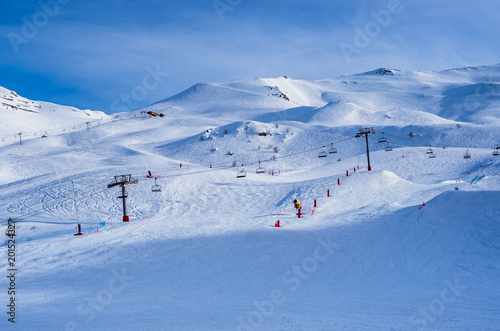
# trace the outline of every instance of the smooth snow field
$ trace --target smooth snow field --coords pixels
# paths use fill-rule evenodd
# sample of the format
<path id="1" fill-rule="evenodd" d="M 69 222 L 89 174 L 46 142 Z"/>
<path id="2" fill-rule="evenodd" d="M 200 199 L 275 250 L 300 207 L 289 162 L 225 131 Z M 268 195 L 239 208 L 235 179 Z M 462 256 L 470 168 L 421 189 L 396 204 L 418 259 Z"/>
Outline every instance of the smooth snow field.
<path id="1" fill-rule="evenodd" d="M 0 116 L 0 224 L 2 228 L 0 299 L 3 309 L 0 329 L 41 330 L 500 330 L 500 156 L 494 155 L 500 142 L 500 65 L 427 72 L 382 70 L 318 81 L 307 81 L 290 78 L 254 79 L 195 85 L 184 92 L 140 110 L 112 115 L 29 100 L 0 87 Z M 121 189 L 113 176 L 132 175 L 125 187 L 128 221 L 123 223 Z M 371 168 L 368 172 L 365 137 L 355 137 L 365 128 L 376 133 L 368 134 Z M 300 219 L 292 200 L 302 200 Z M 151 117 L 146 111 L 165 115 Z M 76 237 L 78 223 L 83 235 Z M 244 169 L 246 177 L 236 178 Z"/>

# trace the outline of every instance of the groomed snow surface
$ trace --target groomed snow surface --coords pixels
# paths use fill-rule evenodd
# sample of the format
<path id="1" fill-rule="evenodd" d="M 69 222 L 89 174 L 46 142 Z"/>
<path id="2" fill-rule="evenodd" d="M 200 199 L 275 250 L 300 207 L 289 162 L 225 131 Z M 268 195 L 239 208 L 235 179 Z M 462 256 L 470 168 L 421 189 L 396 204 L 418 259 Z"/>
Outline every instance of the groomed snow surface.
<path id="1" fill-rule="evenodd" d="M 500 157 L 491 153 L 500 141 L 499 65 L 427 73 L 384 70 L 314 82 L 286 78 L 242 80 L 213 84 L 199 84 L 182 93 L 142 110 L 162 113 L 166 116 L 142 119 L 140 111 L 110 116 L 99 112 L 81 111 L 57 105 L 31 112 L 0 108 L 4 138 L 0 146 L 0 223 L 5 231 L 8 217 L 16 220 L 16 324 L 8 322 L 7 236 L 2 242 L 1 304 L 4 308 L 0 329 L 43 330 L 487 330 L 500 330 Z M 106 188 L 115 175 L 132 174 L 139 183 L 126 185 L 129 223 L 122 222 L 122 207 L 118 187 Z M 354 138 L 359 129 L 369 126 L 378 132 L 370 136 L 372 172 L 367 170 L 365 138 Z M 292 200 L 302 200 L 302 217 L 298 219 Z M 151 192 L 155 180 L 146 177 L 150 170 L 163 191 Z M 16 131 L 29 133 L 21 146 Z M 235 178 L 243 163 L 248 176 Z M 384 151 L 388 144 L 377 142 L 384 135 L 393 151 Z M 79 221 L 84 236 L 73 236 Z M 261 159 L 265 174 L 255 173 Z M 318 158 L 324 147 L 329 157 Z M 429 158 L 429 144 L 437 158 Z M 0 94 L 9 97 L 10 91 L 1 89 Z M 467 148 L 472 158 L 463 158 Z M 335 146 L 337 153 L 328 153 Z"/>

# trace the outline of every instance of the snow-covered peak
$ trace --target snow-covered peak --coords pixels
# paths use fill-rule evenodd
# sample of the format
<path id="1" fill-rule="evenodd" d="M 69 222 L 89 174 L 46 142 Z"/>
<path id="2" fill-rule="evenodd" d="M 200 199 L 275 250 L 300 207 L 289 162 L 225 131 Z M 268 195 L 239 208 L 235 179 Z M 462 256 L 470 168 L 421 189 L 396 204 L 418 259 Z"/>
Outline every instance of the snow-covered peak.
<path id="1" fill-rule="evenodd" d="M 87 122 L 91 125 L 97 122 L 109 120 L 111 117 L 100 111 L 84 110 L 69 106 L 65 106 L 42 101 L 35 101 L 21 96 L 16 92 L 0 87 L 0 116 L 3 118 L 0 122 L 0 139 L 4 139 L 20 132 L 24 133 L 25 137 L 38 135 L 39 136 L 73 130 L 80 129 L 87 127 Z"/>
<path id="2" fill-rule="evenodd" d="M 285 110 L 300 107 L 309 107 L 315 112 L 330 109 L 319 124 L 330 126 L 362 124 L 388 125 L 386 114 L 391 113 L 394 125 L 401 125 L 410 117 L 412 123 L 423 125 L 429 123 L 429 116 L 432 123 L 445 123 L 452 121 L 483 123 L 499 120 L 499 96 L 496 86 L 500 79 L 500 66 L 494 65 L 433 72 L 404 71 L 396 69 L 381 68 L 361 74 L 345 75 L 336 78 L 312 81 L 295 79 L 289 77 L 241 79 L 217 83 L 200 83 L 176 95 L 145 108 L 173 116 L 189 116 L 231 119 L 241 121 L 265 117 L 271 113 L 281 113 Z M 361 116 L 352 116 L 347 120 L 343 120 L 352 109 L 343 107 L 347 104 L 353 105 L 365 113 Z M 296 120 L 304 122 L 315 117 L 310 114 L 304 114 L 304 118 L 280 116 L 280 120 Z M 401 117 L 397 114 L 400 109 L 405 114 Z M 419 115 L 415 117 L 411 116 L 412 112 Z"/>

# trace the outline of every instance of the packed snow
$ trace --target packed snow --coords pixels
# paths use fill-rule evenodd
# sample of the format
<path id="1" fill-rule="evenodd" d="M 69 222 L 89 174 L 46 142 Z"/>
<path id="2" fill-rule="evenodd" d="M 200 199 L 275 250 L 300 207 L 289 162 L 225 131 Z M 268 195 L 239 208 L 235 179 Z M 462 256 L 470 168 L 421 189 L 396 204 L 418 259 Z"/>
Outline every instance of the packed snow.
<path id="1" fill-rule="evenodd" d="M 500 85 L 500 65 L 414 73 L 384 68 L 365 73 L 315 81 L 298 80 L 290 77 L 243 79 L 220 83 L 198 84 L 179 94 L 137 111 L 110 115 L 100 112 L 30 100 L 0 87 L 0 139 L 0 223 L 7 234 L 13 233 L 7 219 L 15 221 L 15 236 L 3 236 L 1 302 L 5 310 L 0 329 L 85 330 L 351 330 L 500 329 L 500 155 Z M 121 187 L 108 187 L 118 175 L 130 175 L 136 180 L 126 186 L 128 223 L 122 221 Z M 355 137 L 364 127 L 377 132 L 368 136 L 372 171 L 368 171 L 365 137 Z M 15 269 L 15 294 L 7 294 L 12 282 L 10 269 Z M 15 238 L 15 264 L 7 258 Z M 294 198 L 302 201 L 300 219 L 294 206 Z M 84 235 L 76 236 L 78 223 Z M 155 182 L 162 192 L 152 192 Z M 15 296 L 15 308 L 7 307 Z M 244 170 L 247 177 L 236 178 Z"/>

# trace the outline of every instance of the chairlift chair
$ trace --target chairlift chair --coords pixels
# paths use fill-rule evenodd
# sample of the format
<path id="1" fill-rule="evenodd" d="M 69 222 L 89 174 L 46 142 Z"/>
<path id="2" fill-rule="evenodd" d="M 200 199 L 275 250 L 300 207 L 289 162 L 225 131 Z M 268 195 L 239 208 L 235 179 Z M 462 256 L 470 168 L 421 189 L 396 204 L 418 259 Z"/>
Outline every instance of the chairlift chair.
<path id="1" fill-rule="evenodd" d="M 498 143 L 495 148 L 493 150 L 493 156 L 499 156 L 500 154 L 500 146 Z"/>
<path id="2" fill-rule="evenodd" d="M 467 149 L 464 155 L 464 159 L 470 159 L 471 157 L 470 153 L 469 153 L 468 149 Z"/>
<path id="3" fill-rule="evenodd" d="M 326 151 L 326 147 L 324 145 L 323 147 L 323 151 L 319 153 L 319 157 L 318 155 L 319 158 L 327 157 L 327 155 L 328 155 Z"/>
<path id="4" fill-rule="evenodd" d="M 120 191 L 122 190 L 118 191 L 117 196 L 118 199 L 122 199 L 127 197 L 128 196 L 128 192 L 125 190 L 124 192 Z M 122 194 L 123 192 L 124 194 Z"/>
<path id="5" fill-rule="evenodd" d="M 261 161 L 259 161 L 259 166 L 256 170 L 256 173 L 259 174 L 265 173 L 265 169 L 261 167 Z"/>
<path id="6" fill-rule="evenodd" d="M 337 149 L 333 147 L 333 143 L 331 143 L 331 148 L 329 149 L 329 153 L 332 154 L 333 154 L 337 153 Z"/>
<path id="7" fill-rule="evenodd" d="M 237 172 L 237 176 L 235 177 L 240 178 L 246 177 L 246 172 L 244 170 L 244 166 L 242 163 L 242 166 L 241 171 Z"/>
<path id="8" fill-rule="evenodd" d="M 429 158 L 436 158 L 436 154 L 432 153 L 428 154 L 429 156 Z"/>
<path id="9" fill-rule="evenodd" d="M 392 151 L 393 150 L 391 146 L 390 147 L 388 142 L 387 141 L 387 146 L 385 147 L 385 151 Z"/>
<path id="10" fill-rule="evenodd" d="M 151 191 L 154 192 L 161 192 L 161 187 L 158 183 L 157 185 L 157 177 L 155 177 L 155 184 L 152 186 Z"/>
<path id="11" fill-rule="evenodd" d="M 432 149 L 430 144 L 429 147 L 429 148 L 426 152 L 426 154 L 434 154 L 433 150 Z"/>
<path id="12" fill-rule="evenodd" d="M 382 136 L 383 137 L 379 138 L 378 142 L 381 143 L 387 142 L 387 141 L 384 135 L 384 132 L 382 132 Z"/>

